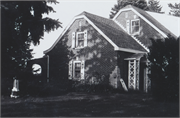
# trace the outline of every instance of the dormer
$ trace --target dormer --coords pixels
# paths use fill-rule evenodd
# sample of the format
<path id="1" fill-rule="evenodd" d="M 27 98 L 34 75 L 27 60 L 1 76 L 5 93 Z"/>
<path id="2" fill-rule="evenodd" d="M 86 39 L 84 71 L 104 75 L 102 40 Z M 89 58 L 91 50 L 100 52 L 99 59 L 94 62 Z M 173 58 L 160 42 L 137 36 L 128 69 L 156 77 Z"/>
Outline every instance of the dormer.
<path id="1" fill-rule="evenodd" d="M 115 16 L 113 20 L 117 21 L 117 22 L 123 26 L 126 30 L 128 34 L 133 35 L 139 35 L 140 31 L 140 24 L 141 26 L 140 21 L 140 17 L 138 15 L 128 8 L 126 9 L 122 9 L 120 13 Z"/>

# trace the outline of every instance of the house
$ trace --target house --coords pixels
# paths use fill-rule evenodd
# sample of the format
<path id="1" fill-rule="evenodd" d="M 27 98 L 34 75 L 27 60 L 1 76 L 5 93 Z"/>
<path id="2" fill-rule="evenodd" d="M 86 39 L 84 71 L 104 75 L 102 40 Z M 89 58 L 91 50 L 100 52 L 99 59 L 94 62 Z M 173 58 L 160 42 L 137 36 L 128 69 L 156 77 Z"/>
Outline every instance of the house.
<path id="1" fill-rule="evenodd" d="M 105 18 L 86 12 L 84 12 L 74 17 L 74 18 L 62 33 L 56 41 L 48 50 L 44 51 L 45 57 L 47 57 L 48 62 L 47 69 L 48 77 L 56 73 L 63 73 L 67 75 L 70 80 L 90 83 L 98 84 L 101 81 L 107 80 L 109 84 L 115 88 L 123 89 L 128 90 L 139 90 L 143 91 L 148 92 L 151 85 L 151 81 L 148 77 L 148 73 L 147 64 L 148 66 L 147 54 L 149 51 L 148 47 L 152 44 L 150 38 L 158 39 L 166 37 L 170 34 L 175 37 L 179 36 L 178 31 L 172 31 L 179 26 L 177 25 L 169 28 L 167 23 L 163 24 L 162 17 L 171 19 L 171 23 L 176 21 L 180 19 L 179 18 L 172 16 L 145 11 L 133 6 L 129 5 L 119 11 L 113 19 L 109 19 Z M 55 57 L 61 54 L 59 51 L 69 52 L 67 56 L 60 56 L 61 61 Z M 65 70 L 59 70 L 60 66 L 58 63 L 64 64 L 64 65 L 68 64 Z M 56 67 L 56 69 L 52 69 L 51 67 Z M 63 49 L 62 45 L 65 47 Z"/>

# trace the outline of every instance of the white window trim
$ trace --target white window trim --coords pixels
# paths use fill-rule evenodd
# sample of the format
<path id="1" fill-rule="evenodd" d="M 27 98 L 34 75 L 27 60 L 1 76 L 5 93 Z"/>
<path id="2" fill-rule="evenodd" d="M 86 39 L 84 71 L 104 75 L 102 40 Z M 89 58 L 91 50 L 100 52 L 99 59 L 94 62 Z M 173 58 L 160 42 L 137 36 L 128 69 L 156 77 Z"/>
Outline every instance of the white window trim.
<path id="1" fill-rule="evenodd" d="M 73 61 L 73 78 L 75 78 L 75 63 L 80 63 L 81 65 L 81 61 Z M 80 75 L 81 73 L 81 67 L 80 69 Z"/>
<path id="2" fill-rule="evenodd" d="M 84 46 L 80 47 L 77 47 L 78 41 L 78 35 L 82 33 L 85 35 L 85 32 L 83 31 L 79 32 L 76 33 L 75 44 L 75 49 L 80 49 L 84 48 Z M 85 40 L 84 38 L 84 42 L 85 44 Z"/>
<path id="3" fill-rule="evenodd" d="M 135 20 L 131 20 L 131 35 L 139 35 L 140 31 L 140 19 L 133 19 Z M 134 33 L 132 33 L 132 22 L 134 21 L 139 21 L 139 31 Z"/>

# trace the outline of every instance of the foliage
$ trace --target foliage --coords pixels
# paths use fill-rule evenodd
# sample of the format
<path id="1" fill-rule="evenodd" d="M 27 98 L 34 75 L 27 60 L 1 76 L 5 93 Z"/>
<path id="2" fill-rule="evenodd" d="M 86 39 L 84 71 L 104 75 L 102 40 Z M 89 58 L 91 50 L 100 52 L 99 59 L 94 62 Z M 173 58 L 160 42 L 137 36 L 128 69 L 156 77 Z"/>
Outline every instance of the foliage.
<path id="1" fill-rule="evenodd" d="M 109 84 L 109 77 L 108 75 L 104 76 L 106 75 L 101 75 L 95 71 L 96 72 L 94 72 L 90 75 L 86 76 L 85 80 L 76 81 L 78 80 L 72 81 L 71 85 L 72 85 L 71 91 L 74 92 L 78 92 L 93 93 L 117 93 L 121 92 L 122 93 L 127 93 L 122 89 L 118 89 L 114 88 L 110 85 Z"/>
<path id="2" fill-rule="evenodd" d="M 170 100 L 174 99 L 178 99 L 179 95 L 179 38 L 175 39 L 175 38 L 169 35 L 168 38 L 162 39 L 156 39 L 158 40 L 151 39 L 152 41 L 152 46 L 150 46 L 150 53 L 148 54 L 148 58 L 150 62 L 150 65 L 149 65 L 151 73 L 150 73 L 149 77 L 151 78 L 152 84 L 152 91 L 155 98 L 160 99 Z"/>
<path id="3" fill-rule="evenodd" d="M 171 9 L 169 13 L 171 15 L 180 17 L 180 3 L 175 3 L 174 5 L 170 3 L 168 5 Z"/>
<path id="4" fill-rule="evenodd" d="M 21 96 L 34 96 L 45 97 L 56 96 L 69 92 L 71 89 L 71 82 L 68 80 L 67 79 L 62 81 L 63 80 L 59 81 L 55 80 L 57 79 L 51 78 L 50 77 L 51 81 L 47 82 L 39 81 L 38 79 L 34 79 L 34 78 L 28 81 L 25 81 L 21 82 L 21 86 L 25 86 L 22 88 L 24 89 L 19 92 L 21 92 Z"/>
<path id="5" fill-rule="evenodd" d="M 30 46 L 33 42 L 34 45 L 38 45 L 40 43 L 40 39 L 43 39 L 44 33 L 45 32 L 49 32 L 60 27 L 61 27 L 61 23 L 57 20 L 52 19 L 47 17 L 43 18 L 42 14 L 48 14 L 51 12 L 55 12 L 51 6 L 48 6 L 46 1 L 2 1 L 1 4 L 1 16 L 2 14 L 1 23 L 1 43 L 2 43 L 1 47 L 2 65 L 1 64 L 2 70 L 2 78 L 4 79 L 11 78 L 16 76 L 19 80 L 21 75 L 25 70 L 27 65 L 27 61 L 31 59 L 32 57 Z M 55 1 L 53 1 L 54 4 L 58 3 Z M 5 87 L 7 85 L 1 84 Z M 4 82 L 6 81 L 5 79 Z"/>
<path id="6" fill-rule="evenodd" d="M 71 48 L 67 45 L 68 38 L 69 37 L 65 34 L 55 47 L 49 52 L 45 55 L 49 55 L 50 59 L 49 60 L 50 76 L 51 77 L 58 80 L 59 79 L 67 79 L 68 77 L 68 66 L 69 62 L 71 59 L 71 55 L 73 55 L 72 51 L 68 50 Z"/>
<path id="7" fill-rule="evenodd" d="M 161 12 L 162 6 L 159 5 L 159 1 L 153 0 L 149 0 L 148 2 L 149 6 L 148 4 L 149 11 L 160 13 L 162 13 L 164 12 Z"/>
<path id="8" fill-rule="evenodd" d="M 132 5 L 141 9 L 146 10 L 148 9 L 146 0 L 117 0 L 117 4 L 115 4 L 113 8 L 110 10 L 112 10 L 110 16 L 111 19 L 116 15 L 119 10 L 128 5 Z"/>

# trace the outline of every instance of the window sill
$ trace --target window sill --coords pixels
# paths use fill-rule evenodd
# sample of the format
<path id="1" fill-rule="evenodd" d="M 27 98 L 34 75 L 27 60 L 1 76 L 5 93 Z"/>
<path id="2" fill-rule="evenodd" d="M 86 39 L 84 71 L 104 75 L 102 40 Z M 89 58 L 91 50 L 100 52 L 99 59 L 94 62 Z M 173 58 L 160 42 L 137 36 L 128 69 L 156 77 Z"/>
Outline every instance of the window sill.
<path id="1" fill-rule="evenodd" d="M 83 49 L 85 47 L 77 47 L 73 49 L 78 49 L 76 50 L 80 49 Z"/>
<path id="2" fill-rule="evenodd" d="M 139 32 L 131 34 L 132 36 L 139 35 L 141 33 Z"/>

